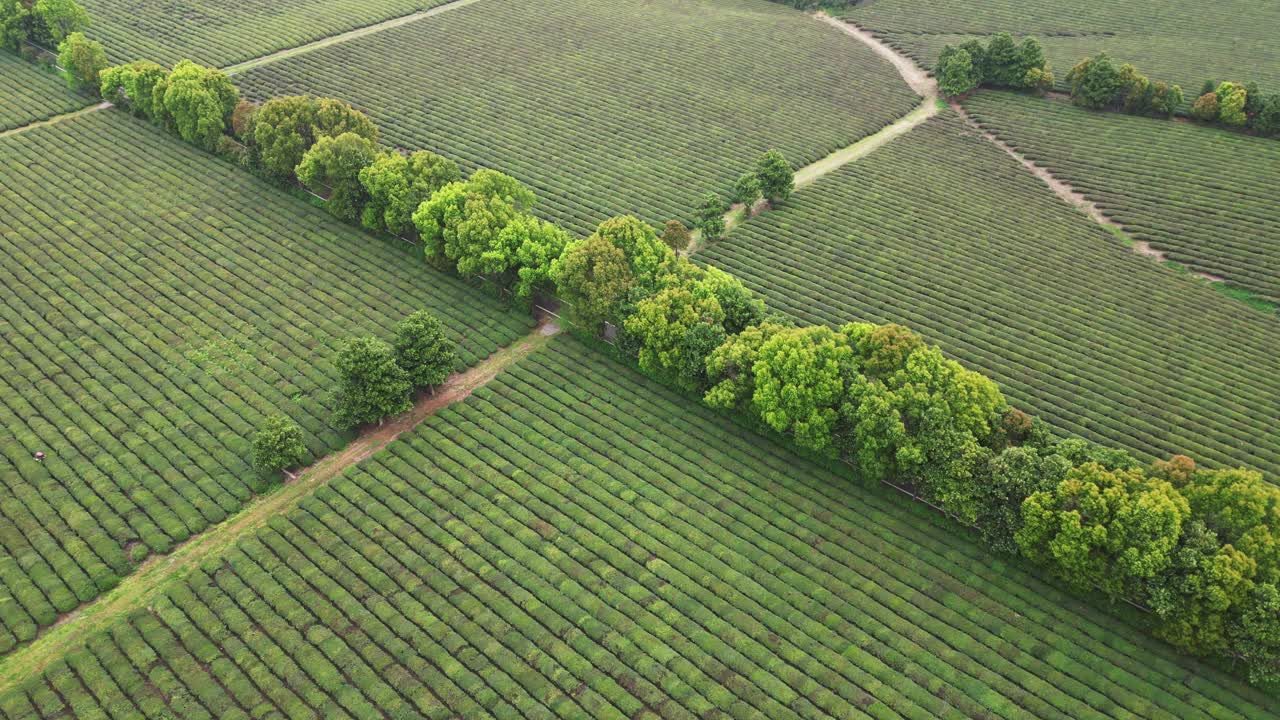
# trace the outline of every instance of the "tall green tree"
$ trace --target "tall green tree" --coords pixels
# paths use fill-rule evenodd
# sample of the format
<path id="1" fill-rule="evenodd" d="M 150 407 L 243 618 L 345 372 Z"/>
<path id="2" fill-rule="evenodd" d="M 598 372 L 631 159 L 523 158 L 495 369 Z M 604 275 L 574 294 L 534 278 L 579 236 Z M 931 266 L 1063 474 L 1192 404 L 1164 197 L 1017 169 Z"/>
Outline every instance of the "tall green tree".
<path id="1" fill-rule="evenodd" d="M 700 232 L 704 240 L 712 241 L 720 239 L 725 231 L 725 225 L 724 214 L 728 211 L 728 207 L 720 196 L 713 192 L 708 192 L 703 198 L 696 212 L 695 225 Z"/>
<path id="2" fill-rule="evenodd" d="M 1280 94 L 1270 94 L 1261 103 L 1261 107 L 1253 122 L 1254 129 L 1260 134 L 1264 136 L 1280 135 Z"/>
<path id="3" fill-rule="evenodd" d="M 1034 72 L 1039 70 L 1041 74 L 1048 68 L 1041 44 L 1035 37 L 1026 37 L 1018 44 L 1016 66 L 1012 73 L 1011 81 L 1015 84 L 1011 87 L 1021 87 L 1026 88 L 1031 87 L 1028 83 L 1028 76 L 1035 77 Z"/>
<path id="4" fill-rule="evenodd" d="M 1218 101 L 1218 119 L 1225 125 L 1232 127 L 1244 127 L 1248 120 L 1245 110 L 1247 102 L 1247 93 L 1243 85 L 1233 82 L 1223 82 L 1214 90 Z"/>
<path id="5" fill-rule="evenodd" d="M 472 174 L 467 181 L 450 183 L 439 189 L 415 211 L 412 217 L 422 239 L 426 256 L 435 261 L 452 261 L 459 273 L 464 275 L 483 274 L 500 276 L 516 269 L 516 248 L 502 232 L 508 225 L 526 215 L 535 202 L 534 194 L 511 176 L 492 170 L 482 169 Z"/>
<path id="6" fill-rule="evenodd" d="M 207 150 L 215 149 L 229 123 L 231 115 L 239 100 L 238 91 L 227 76 L 218 69 L 200 66 L 187 59 L 176 64 L 171 73 L 157 84 L 153 91 L 159 96 L 165 119 L 183 139 Z"/>
<path id="7" fill-rule="evenodd" d="M 17 52 L 24 42 L 29 39 L 31 19 L 31 9 L 20 0 L 0 0 L 0 47 Z"/>
<path id="8" fill-rule="evenodd" d="M 31 17 L 34 21 L 34 27 L 29 39 L 41 45 L 56 46 L 73 33 L 82 31 L 88 27 L 90 22 L 89 16 L 81 6 L 73 0 L 37 0 L 32 7 Z"/>
<path id="9" fill-rule="evenodd" d="M 1197 654 L 1222 653 L 1229 649 L 1229 626 L 1235 614 L 1247 600 L 1253 587 L 1255 564 L 1246 554 L 1229 545 L 1223 545 L 1216 534 L 1198 519 L 1185 524 L 1168 568 L 1150 581 L 1145 600 L 1159 619 L 1157 634 L 1183 650 Z"/>
<path id="10" fill-rule="evenodd" d="M 953 97 L 963 95 L 975 89 L 979 83 L 979 77 L 970 55 L 966 50 L 947 46 L 940 58 L 937 70 L 939 90 L 946 96 Z"/>
<path id="11" fill-rule="evenodd" d="M 753 410 L 764 423 L 776 431 L 790 434 L 799 446 L 824 454 L 834 454 L 835 446 L 834 433 L 844 395 L 846 378 L 853 353 L 844 337 L 824 325 L 780 331 L 761 345 L 754 368 L 755 384 L 751 402 Z"/>
<path id="12" fill-rule="evenodd" d="M 380 421 L 385 417 L 407 411 L 413 406 L 410 399 L 411 382 L 405 370 L 397 363 L 393 349 L 386 343 L 371 337 L 361 337 L 346 341 L 339 350 L 334 362 L 339 375 L 336 398 L 338 408 L 335 420 L 342 426 L 351 427 Z"/>
<path id="13" fill-rule="evenodd" d="M 255 113 L 251 143 L 253 164 L 268 176 L 281 181 L 292 181 L 305 153 L 321 138 L 353 133 L 375 143 L 378 137 L 377 128 L 367 116 L 344 102 L 333 98 L 317 98 L 309 96 L 283 96 L 273 98 L 263 103 Z"/>
<path id="14" fill-rule="evenodd" d="M 333 216 L 352 222 L 359 218 L 368 196 L 360 180 L 360 172 L 375 160 L 378 147 L 370 140 L 354 133 L 344 133 L 335 137 L 322 137 L 306 152 L 296 169 L 298 180 L 314 192 L 326 196 L 326 208 Z"/>
<path id="15" fill-rule="evenodd" d="M 1015 537 L 1025 556 L 1055 572 L 1073 586 L 1086 591 L 1096 587 L 1113 599 L 1133 594 L 1137 585 L 1166 571 L 1172 563 L 1172 555 L 1190 512 L 1186 499 L 1166 481 L 1147 477 L 1139 470 L 1108 470 L 1094 462 L 1074 468 L 1053 490 L 1034 493 L 1023 503 L 1023 526 Z"/>
<path id="16" fill-rule="evenodd" d="M 162 98 L 155 91 L 166 79 L 168 72 L 160 65 L 150 61 L 141 60 L 123 65 L 105 68 L 99 74 L 99 92 L 104 99 L 118 105 L 126 107 L 136 115 L 147 117 L 155 121 L 163 120 L 164 112 Z"/>
<path id="17" fill-rule="evenodd" d="M 268 417 L 261 428 L 254 435 L 251 443 L 252 463 L 258 470 L 274 473 L 300 464 L 306 456 L 307 451 L 302 431 L 299 426 L 284 415 L 276 414 Z"/>
<path id="18" fill-rule="evenodd" d="M 987 45 L 985 57 L 986 66 L 984 82 L 995 87 L 1016 88 L 1021 87 L 1025 74 L 1018 47 L 1015 43 L 1011 34 L 1007 32 L 1002 32 L 992 36 Z"/>
<path id="19" fill-rule="evenodd" d="M 580 328 L 593 333 L 598 332 L 604 323 L 617 320 L 617 309 L 635 285 L 635 277 L 624 251 L 599 234 L 594 234 L 583 240 L 570 244 L 559 258 L 552 264 L 551 275 L 560 297 L 569 304 L 571 321 Z"/>
<path id="20" fill-rule="evenodd" d="M 396 362 L 404 371 L 410 383 L 415 387 L 432 387 L 440 384 L 448 377 L 457 360 L 456 343 L 449 339 L 443 323 L 428 311 L 420 310 L 406 317 L 396 324 L 392 346 Z"/>
<path id="21" fill-rule="evenodd" d="M 1194 102 L 1190 113 L 1191 117 L 1200 122 L 1207 123 L 1217 122 L 1220 108 L 1217 93 L 1211 91 L 1203 94 Z"/>
<path id="22" fill-rule="evenodd" d="M 695 282 L 666 288 L 640 301 L 635 312 L 625 319 L 624 330 L 639 342 L 638 362 L 641 368 L 664 378 L 685 390 L 700 390 L 705 383 L 705 359 L 726 337 L 723 326 L 724 313 L 716 297 Z"/>
<path id="23" fill-rule="evenodd" d="M 735 203 L 742 204 L 748 213 L 754 205 L 762 196 L 760 180 L 755 173 L 750 172 L 742 174 L 734 185 L 732 198 Z"/>
<path id="24" fill-rule="evenodd" d="M 100 91 L 100 74 L 108 65 L 105 51 L 101 43 L 89 40 L 80 32 L 72 32 L 58 45 L 58 64 L 63 68 L 68 85 L 74 90 L 87 90 L 94 94 Z"/>
<path id="25" fill-rule="evenodd" d="M 756 385 L 755 369 L 760 349 L 766 342 L 788 329 L 780 324 L 766 322 L 751 326 L 731 336 L 707 356 L 705 362 L 709 388 L 702 398 L 709 407 L 727 410 L 739 410 L 755 415 L 754 409 L 750 404 Z"/>
<path id="26" fill-rule="evenodd" d="M 756 165 L 755 173 L 759 183 L 761 192 L 772 204 L 789 198 L 794 189 L 794 172 L 782 153 L 775 149 L 771 149 L 759 158 Z"/>
<path id="27" fill-rule="evenodd" d="M 1091 109 L 1104 109 L 1114 106 L 1122 87 L 1122 80 L 1118 69 L 1106 53 L 1100 53 L 1092 58 L 1084 58 L 1071 69 L 1066 78 L 1070 84 L 1073 102 Z"/>
<path id="28" fill-rule="evenodd" d="M 375 161 L 360 172 L 360 180 L 370 198 L 362 213 L 362 224 L 369 229 L 386 230 L 397 235 L 416 230 L 412 222 L 412 214 L 438 190 L 448 184 L 462 179 L 459 169 L 454 161 L 422 149 L 407 157 L 397 152 L 389 151 L 379 154 Z"/>

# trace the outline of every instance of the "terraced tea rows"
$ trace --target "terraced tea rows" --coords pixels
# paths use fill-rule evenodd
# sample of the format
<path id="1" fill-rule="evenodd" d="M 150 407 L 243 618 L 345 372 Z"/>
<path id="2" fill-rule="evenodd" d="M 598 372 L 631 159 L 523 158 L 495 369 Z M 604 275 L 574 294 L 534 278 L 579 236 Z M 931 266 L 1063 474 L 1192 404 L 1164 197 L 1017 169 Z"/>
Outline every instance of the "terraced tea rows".
<path id="1" fill-rule="evenodd" d="M 332 222 L 328 215 L 121 112 L 102 111 L 0 139 L 0 258 L 5 290 L 0 311 L 0 652 L 7 651 L 65 612 L 97 596 L 151 551 L 164 551 L 238 509 L 264 482 L 247 464 L 249 437 L 266 415 L 281 411 L 302 425 L 312 454 L 339 448 L 347 438 L 331 426 L 332 354 L 341 338 L 366 332 L 389 337 L 393 324 L 415 309 L 429 308 L 444 320 L 469 365 L 527 331 L 529 319 L 505 312 L 480 292 L 426 268 L 417 253 Z"/>
<path id="2" fill-rule="evenodd" d="M 1148 75 L 1181 85 L 1192 101 L 1205 79 L 1257 81 L 1266 92 L 1280 92 L 1280 51 L 1273 39 L 1280 24 L 1280 5 L 1249 0 L 1227 0 L 1210 4 L 1192 0 L 1117 2 L 1090 0 L 1068 4 L 1044 0 L 880 0 L 857 4 L 844 15 L 875 32 L 930 66 L 946 43 L 957 44 L 971 37 L 1006 31 L 1018 34 L 1034 34 L 1040 39 L 1061 83 L 1070 67 L 1082 57 L 1105 51 L 1122 62 L 1132 62 Z"/>
<path id="3" fill-rule="evenodd" d="M 52 71 L 45 70 L 10 53 L 0 50 L 0 97 L 3 101 L 0 105 L 0 132 L 75 110 L 90 104 L 90 99 L 69 92 L 64 81 Z"/>
<path id="4" fill-rule="evenodd" d="M 191 59 L 206 65 L 221 67 L 443 4 L 449 0 L 279 0 L 269 3 L 239 3 L 222 0 L 183 0 L 179 3 L 156 0 L 83 0 L 82 4 L 93 19 L 87 35 L 103 43 L 113 64 L 148 59 L 170 66 L 182 59 Z"/>
<path id="5" fill-rule="evenodd" d="M 833 475 L 626 370 L 571 341 L 557 341 L 337 481 L 171 591 L 0 703 L 5 718 L 116 715 L 207 717 L 524 717 L 537 718 L 852 717 L 1261 718 L 1276 710 L 1262 696 L 1222 673 L 1179 657 L 1121 621 L 1086 609 L 931 522 L 917 507 Z"/>
<path id="6" fill-rule="evenodd" d="M 807 322 L 839 324 L 852 320 L 905 323 L 944 348 L 951 355 L 995 378 L 1014 403 L 1040 415 L 1061 430 L 1128 448 L 1145 457 L 1185 453 L 1212 464 L 1245 464 L 1280 478 L 1280 437 L 1272 421 L 1280 401 L 1280 329 L 1271 318 L 1197 281 L 1135 255 L 1052 193 L 1008 156 L 947 113 L 853 165 L 818 181 L 780 208 L 750 221 L 698 256 L 733 273 L 766 296 L 771 305 Z"/>
<path id="7" fill-rule="evenodd" d="M 302 93 L 342 97 L 371 114 L 388 144 L 437 151 L 458 161 L 467 172 L 479 166 L 503 170 L 530 186 L 540 196 L 540 213 L 583 235 L 608 216 L 630 212 L 658 225 L 675 216 L 690 222 L 693 209 L 708 189 L 728 193 L 733 182 L 766 149 L 777 146 L 797 168 L 872 133 L 910 111 L 918 102 L 889 63 L 837 30 L 786 7 L 763 0 L 656 0 L 644 3 L 618 3 L 611 0 L 485 0 L 447 13 L 262 66 L 236 77 L 243 91 L 255 97 Z"/>
<path id="8" fill-rule="evenodd" d="M 980 123 L 1028 157 L 1085 194 L 1138 238 L 1167 253 L 1170 259 L 1255 292 L 1273 301 L 1280 300 L 1280 205 L 1275 202 L 1276 187 L 1280 187 L 1280 142 L 1180 123 L 1168 123 L 1115 113 L 1092 113 L 1064 103 L 1048 102 L 1010 93 L 982 92 L 964 103 L 966 108 Z"/>

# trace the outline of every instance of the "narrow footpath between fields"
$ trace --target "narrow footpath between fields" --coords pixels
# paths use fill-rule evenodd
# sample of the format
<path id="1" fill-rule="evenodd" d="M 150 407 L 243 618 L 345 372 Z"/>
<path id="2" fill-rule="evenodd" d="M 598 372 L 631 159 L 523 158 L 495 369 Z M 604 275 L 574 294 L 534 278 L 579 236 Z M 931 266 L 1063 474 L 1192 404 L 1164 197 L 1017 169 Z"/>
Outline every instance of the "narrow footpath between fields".
<path id="1" fill-rule="evenodd" d="M 463 7 L 472 4 L 479 0 L 454 0 L 445 4 L 342 33 L 330 36 L 292 48 L 288 48 L 256 58 L 222 68 L 223 72 L 229 76 L 263 65 L 375 33 Z"/>
<path id="2" fill-rule="evenodd" d="M 312 493 L 442 409 L 469 397 L 474 391 L 490 382 L 502 371 L 548 343 L 561 329 L 553 322 L 542 322 L 527 336 L 498 351 L 474 367 L 451 376 L 431 394 L 420 396 L 411 410 L 364 431 L 344 449 L 326 457 L 297 473 L 275 490 L 251 500 L 240 512 L 180 545 L 166 555 L 152 556 L 107 594 L 65 615 L 25 646 L 14 651 L 0 662 L 0 696 L 5 694 L 40 674 L 45 668 L 114 621 L 148 605 L 155 598 L 208 559 L 220 555 L 265 524 L 271 517 L 287 512 Z"/>
<path id="3" fill-rule="evenodd" d="M 31 129 L 54 124 L 61 121 L 112 107 L 112 103 L 103 101 L 96 104 L 27 124 L 0 132 L 0 138 L 16 135 Z"/>

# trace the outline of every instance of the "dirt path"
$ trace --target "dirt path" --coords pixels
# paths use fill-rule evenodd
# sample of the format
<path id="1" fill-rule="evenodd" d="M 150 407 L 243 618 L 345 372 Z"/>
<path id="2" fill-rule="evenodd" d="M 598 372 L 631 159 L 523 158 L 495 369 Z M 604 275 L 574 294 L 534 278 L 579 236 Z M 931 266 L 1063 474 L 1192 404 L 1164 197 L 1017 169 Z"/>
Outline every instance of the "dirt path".
<path id="1" fill-rule="evenodd" d="M 9 654 L 0 664 L 0 696 L 21 685 L 113 621 L 151 603 L 161 593 L 207 559 L 218 556 L 273 517 L 286 512 L 347 469 L 365 459 L 441 409 L 462 400 L 497 376 L 500 372 L 549 342 L 560 330 L 554 323 L 541 323 L 530 335 L 495 353 L 471 369 L 453 375 L 433 393 L 420 397 L 409 411 L 361 433 L 350 445 L 299 472 L 273 492 L 258 497 L 234 516 L 179 545 L 170 554 L 150 557 L 108 594 L 69 613 L 27 645 Z"/>
<path id="2" fill-rule="evenodd" d="M 224 73 L 231 75 L 263 65 L 371 34 L 470 5 L 479 0 L 454 0 L 445 4 L 357 29 L 324 38 L 298 46 L 282 50 L 223 68 Z"/>
<path id="3" fill-rule="evenodd" d="M 0 138 L 16 135 L 31 129 L 54 124 L 58 122 L 112 107 L 110 102 L 103 101 L 97 104 L 59 115 L 0 132 Z"/>

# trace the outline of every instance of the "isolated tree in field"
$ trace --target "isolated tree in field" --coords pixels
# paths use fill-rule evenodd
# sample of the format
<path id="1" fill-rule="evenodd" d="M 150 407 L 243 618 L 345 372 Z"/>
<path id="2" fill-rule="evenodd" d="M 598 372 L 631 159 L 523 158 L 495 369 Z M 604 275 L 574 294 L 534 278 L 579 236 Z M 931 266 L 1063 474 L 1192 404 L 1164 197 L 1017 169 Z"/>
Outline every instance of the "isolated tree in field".
<path id="1" fill-rule="evenodd" d="M 66 79 L 70 87 L 75 90 L 88 90 L 93 93 L 100 92 L 100 72 L 108 66 L 105 50 L 99 42 L 88 40 L 81 32 L 73 32 L 66 37 L 58 47 L 58 64 L 64 69 Z"/>
<path id="2" fill-rule="evenodd" d="M 56 46 L 71 34 L 85 29 L 89 24 L 89 15 L 73 0 L 38 0 L 32 7 L 32 15 L 35 21 L 35 29 L 30 39 L 38 43 Z"/>
<path id="3" fill-rule="evenodd" d="M 265 472 L 278 472 L 301 463 L 307 452 L 302 431 L 298 425 L 285 416 L 277 414 L 268 417 L 252 439 L 252 462 L 255 467 Z"/>
<path id="4" fill-rule="evenodd" d="M 1113 106 L 1122 86 L 1119 71 L 1106 53 L 1101 53 L 1091 58 L 1085 58 L 1072 68 L 1066 79 L 1070 83 L 1073 102 L 1092 109 L 1103 109 Z"/>
<path id="5" fill-rule="evenodd" d="M 370 198 L 362 213 L 362 224 L 369 229 L 386 230 L 397 235 L 416 230 L 412 222 L 412 216 L 419 206 L 438 190 L 448 184 L 460 180 L 461 176 L 457 163 L 425 150 L 418 151 L 407 157 L 397 152 L 389 151 L 379 154 L 373 163 L 361 171 L 360 180 Z"/>
<path id="6" fill-rule="evenodd" d="M 377 141 L 377 129 L 369 118 L 346 103 L 332 98 L 316 98 L 308 96 L 285 96 L 271 99 L 262 104 L 255 115 L 251 143 L 255 165 L 269 176 L 282 181 L 292 181 L 296 168 L 309 148 L 322 137 L 334 137 L 346 133 L 352 133 L 372 141 Z"/>
<path id="7" fill-rule="evenodd" d="M 298 180 L 314 192 L 321 195 L 327 194 L 326 207 L 331 214 L 344 220 L 353 221 L 357 219 L 368 196 L 360 180 L 360 172 L 374 160 L 378 149 L 373 142 L 355 133 L 345 133 L 336 137 L 322 137 L 304 155 L 296 170 Z"/>
<path id="8" fill-rule="evenodd" d="M 691 239 L 689 231 L 683 223 L 673 218 L 666 223 L 662 237 L 663 242 L 675 252 L 680 252 L 687 248 Z"/>
<path id="9" fill-rule="evenodd" d="M 741 175 L 734 185 L 732 198 L 735 203 L 742 204 L 749 215 L 753 206 L 762 196 L 761 182 L 755 173 L 749 172 Z"/>
<path id="10" fill-rule="evenodd" d="M 607 321 L 614 320 L 620 304 L 635 284 L 635 278 L 624 250 L 598 234 L 593 234 L 586 239 L 569 245 L 561 256 L 552 264 L 551 274 L 560 297 L 570 304 L 572 321 L 581 329 L 594 333 Z"/>
<path id="11" fill-rule="evenodd" d="M 964 49 L 947 46 L 940 59 L 938 67 L 938 82 L 939 90 L 948 97 L 960 96 L 973 90 L 979 83 L 978 74 L 973 64 L 970 54 Z"/>
<path id="12" fill-rule="evenodd" d="M 385 417 L 409 410 L 412 406 L 410 395 L 412 387 L 409 377 L 396 361 L 395 353 L 387 343 L 372 337 L 362 337 L 347 340 L 336 355 L 335 363 L 339 376 L 336 398 L 338 408 L 335 420 L 342 426 L 349 427 L 380 421 Z"/>
<path id="13" fill-rule="evenodd" d="M 1245 110 L 1247 102 L 1247 94 L 1245 89 L 1241 84 L 1232 82 L 1223 82 L 1214 90 L 1218 101 L 1218 119 L 1225 125 L 1232 127 L 1244 127 L 1248 120 Z"/>
<path id="14" fill-rule="evenodd" d="M 709 241 L 719 240 L 723 235 L 725 230 L 724 214 L 728 209 L 723 199 L 717 193 L 709 192 L 704 197 L 696 212 L 695 219 L 696 228 L 700 231 L 703 239 Z"/>
<path id="15" fill-rule="evenodd" d="M 100 94 L 104 99 L 120 106 L 127 107 L 133 114 L 150 118 L 154 121 L 162 118 L 164 114 L 162 98 L 155 90 L 167 79 L 168 73 L 161 65 L 150 61 L 142 60 L 123 65 L 106 68 L 99 72 Z"/>
<path id="16" fill-rule="evenodd" d="M 1191 117 L 1200 122 L 1205 123 L 1211 123 L 1217 121 L 1219 113 L 1219 101 L 1216 92 L 1207 92 L 1200 96 L 1193 105 L 1190 112 Z"/>
<path id="17" fill-rule="evenodd" d="M 794 173 L 791 167 L 781 152 L 775 149 L 771 149 L 758 159 L 756 166 L 755 173 L 759 183 L 761 192 L 772 204 L 789 198 L 794 189 Z"/>
<path id="18" fill-rule="evenodd" d="M 457 272 L 463 275 L 481 274 L 499 276 L 516 270 L 519 235 L 502 233 L 513 222 L 528 215 L 536 199 L 532 191 L 510 176 L 490 169 L 481 169 L 472 174 L 465 182 L 452 182 L 439 189 L 413 213 L 412 218 L 422 240 L 426 257 L 437 262 L 447 259 L 455 264 Z"/>
<path id="19" fill-rule="evenodd" d="M 422 310 L 409 315 L 396 325 L 392 345 L 397 364 L 403 369 L 414 387 L 428 387 L 438 385 L 444 381 L 452 370 L 456 361 L 456 343 L 448 338 L 444 325 L 432 313 Z"/>
<path id="20" fill-rule="evenodd" d="M 188 60 L 184 60 L 175 65 L 171 73 L 156 86 L 155 92 L 159 94 L 166 118 L 183 139 L 208 150 L 213 150 L 221 137 L 239 100 L 239 94 L 226 75 L 217 69 L 200 66 Z"/>

